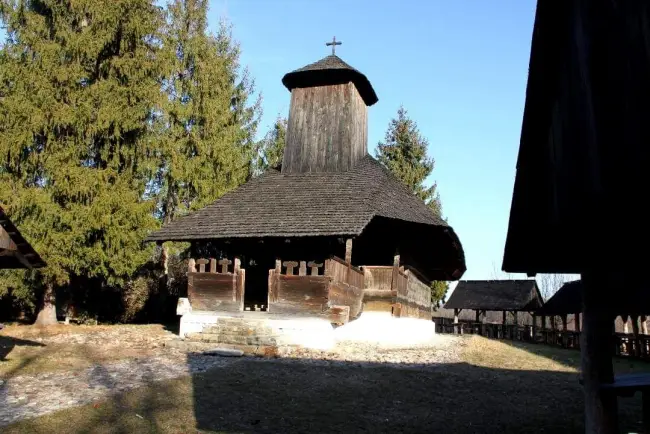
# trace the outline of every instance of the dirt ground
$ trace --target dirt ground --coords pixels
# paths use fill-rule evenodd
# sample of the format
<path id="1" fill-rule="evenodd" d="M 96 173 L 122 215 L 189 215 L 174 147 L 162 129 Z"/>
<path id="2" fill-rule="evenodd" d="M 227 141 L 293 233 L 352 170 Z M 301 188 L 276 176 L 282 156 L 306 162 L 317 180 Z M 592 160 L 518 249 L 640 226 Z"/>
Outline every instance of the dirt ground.
<path id="1" fill-rule="evenodd" d="M 446 342 L 445 357 L 436 358 L 436 349 L 378 349 L 366 348 L 340 349 L 332 354 L 297 352 L 284 359 L 234 358 L 205 372 L 172 380 L 160 381 L 86 405 L 23 421 L 3 428 L 5 433 L 122 433 L 273 432 L 293 433 L 316 432 L 342 433 L 354 432 L 533 433 L 583 433 L 582 391 L 578 381 L 579 353 L 575 351 L 472 337 L 454 338 Z M 627 432 L 640 432 L 640 398 L 620 399 L 620 427 Z M 162 343 L 169 332 L 158 326 L 147 326 L 138 332 L 147 337 L 139 342 L 149 342 L 146 352 L 166 351 Z M 650 369 L 647 363 L 616 359 L 616 371 L 623 372 Z M 69 341 L 74 333 L 52 334 L 49 339 Z M 20 338 L 38 341 L 42 336 L 26 331 Z M 118 354 L 99 351 L 105 361 L 115 360 Z M 197 354 L 187 353 L 183 359 L 190 366 Z M 63 344 L 73 348 L 77 346 L 93 346 L 76 336 L 82 343 Z M 17 346 L 7 355 L 11 363 L 19 363 L 12 359 Z M 23 350 L 44 351 L 42 347 L 30 347 Z M 448 351 L 457 351 L 457 358 L 447 356 Z M 407 354 L 408 360 L 400 363 L 400 354 Z M 372 353 L 368 361 L 363 361 L 363 353 Z M 123 356 L 132 357 L 130 351 L 124 350 Z"/>

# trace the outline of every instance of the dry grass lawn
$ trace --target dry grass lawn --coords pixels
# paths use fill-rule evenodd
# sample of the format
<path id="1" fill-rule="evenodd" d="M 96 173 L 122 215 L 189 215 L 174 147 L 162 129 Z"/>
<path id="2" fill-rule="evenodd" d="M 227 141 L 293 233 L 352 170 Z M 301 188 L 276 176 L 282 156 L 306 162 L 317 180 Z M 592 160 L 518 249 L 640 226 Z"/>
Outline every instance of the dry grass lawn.
<path id="1" fill-rule="evenodd" d="M 63 411 L 6 427 L 4 433 L 133 433 L 258 432 L 281 432 L 285 433 L 326 432 L 332 433 L 355 432 L 546 433 L 583 433 L 582 393 L 576 369 L 579 359 L 578 352 L 533 345 L 489 340 L 469 336 L 462 363 L 445 364 L 429 369 L 406 369 L 401 365 L 378 364 L 371 367 L 362 367 L 355 363 L 345 364 L 310 363 L 291 361 L 240 359 L 227 368 L 219 368 L 188 378 L 156 383 L 144 388 L 121 394 L 103 402 Z M 640 399 L 620 400 L 621 427 L 627 432 L 640 430 Z M 646 363 L 617 360 L 617 370 L 621 372 L 650 368 Z"/>
<path id="2" fill-rule="evenodd" d="M 11 325 L 0 331 L 0 380 L 19 375 L 31 375 L 44 372 L 79 369 L 96 364 L 101 364 L 119 360 L 146 356 L 154 350 L 153 342 L 165 335 L 165 331 L 161 325 L 144 325 L 140 326 L 128 325 L 103 326 L 61 325 L 43 327 L 16 325 Z"/>

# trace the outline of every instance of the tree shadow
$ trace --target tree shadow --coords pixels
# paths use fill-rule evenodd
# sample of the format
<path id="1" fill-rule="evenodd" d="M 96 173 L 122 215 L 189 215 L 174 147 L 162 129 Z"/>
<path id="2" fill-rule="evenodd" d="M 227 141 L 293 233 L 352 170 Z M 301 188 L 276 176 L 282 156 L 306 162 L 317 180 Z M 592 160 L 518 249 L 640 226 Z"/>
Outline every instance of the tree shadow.
<path id="1" fill-rule="evenodd" d="M 39 342 L 12 337 L 8 336 L 0 335 L 0 362 L 5 361 L 8 354 L 17 346 L 33 346 L 42 347 L 46 345 Z"/>

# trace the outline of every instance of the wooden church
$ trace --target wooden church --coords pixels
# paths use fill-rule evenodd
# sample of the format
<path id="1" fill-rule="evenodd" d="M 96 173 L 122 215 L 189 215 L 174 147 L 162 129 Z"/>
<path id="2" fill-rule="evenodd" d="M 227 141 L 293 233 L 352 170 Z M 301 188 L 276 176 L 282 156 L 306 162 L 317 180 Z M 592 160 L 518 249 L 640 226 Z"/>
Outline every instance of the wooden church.
<path id="1" fill-rule="evenodd" d="M 291 93 L 286 146 L 281 167 L 269 171 L 227 194 L 209 206 L 171 222 L 149 236 L 148 241 L 190 241 L 194 258 L 190 260 L 188 294 L 191 311 L 241 312 L 257 304 L 269 313 L 327 317 L 334 322 L 345 322 L 356 317 L 364 309 L 386 309 L 395 315 L 431 318 L 430 283 L 434 280 L 458 280 L 466 270 L 462 246 L 452 227 L 438 217 L 385 168 L 368 154 L 368 108 L 379 100 L 367 77 L 333 54 L 285 75 L 281 81 Z M 364 293 L 371 293 L 372 303 L 364 303 Z"/>

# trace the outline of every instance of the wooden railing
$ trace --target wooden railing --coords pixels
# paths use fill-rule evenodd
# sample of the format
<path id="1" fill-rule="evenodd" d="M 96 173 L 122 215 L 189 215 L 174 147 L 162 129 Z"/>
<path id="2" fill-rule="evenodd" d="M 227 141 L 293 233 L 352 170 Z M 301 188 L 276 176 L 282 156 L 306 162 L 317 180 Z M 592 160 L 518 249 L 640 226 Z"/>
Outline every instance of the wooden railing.
<path id="1" fill-rule="evenodd" d="M 433 319 L 436 323 L 436 332 L 443 334 L 474 334 L 495 339 L 503 339 L 530 342 L 570 349 L 580 350 L 580 332 L 570 330 L 550 329 L 543 329 L 529 325 L 475 323 L 469 322 L 450 323 L 447 318 Z M 650 335 L 640 334 L 612 333 L 611 340 L 612 355 L 626 357 L 650 359 Z"/>
<path id="2" fill-rule="evenodd" d="M 363 273 L 358 269 L 338 258 L 333 258 L 321 263 L 302 261 L 276 261 L 276 268 L 269 271 L 269 291 L 268 308 L 269 312 L 291 315 L 300 315 L 328 317 L 333 323 L 344 323 L 357 316 L 361 310 L 363 297 Z M 324 271 L 320 272 L 324 264 Z"/>
<path id="3" fill-rule="evenodd" d="M 197 260 L 190 259 L 188 263 L 188 297 L 192 310 L 203 311 L 219 311 L 234 312 L 243 310 L 245 283 L 245 270 L 241 268 L 240 260 L 235 257 L 234 262 L 227 259 L 216 260 L 215 258 L 206 259 L 202 258 Z"/>
<path id="4" fill-rule="evenodd" d="M 362 266 L 366 277 L 364 283 L 365 292 L 364 299 L 364 310 L 373 311 L 383 311 L 392 312 L 393 316 L 404 317 L 431 319 L 431 288 L 419 279 L 414 273 L 399 266 L 399 258 L 397 255 L 393 266 Z"/>

